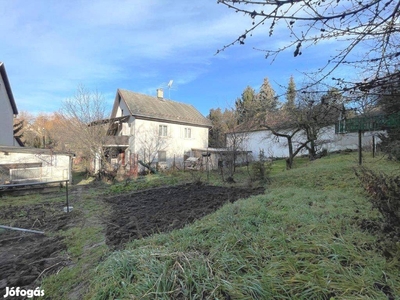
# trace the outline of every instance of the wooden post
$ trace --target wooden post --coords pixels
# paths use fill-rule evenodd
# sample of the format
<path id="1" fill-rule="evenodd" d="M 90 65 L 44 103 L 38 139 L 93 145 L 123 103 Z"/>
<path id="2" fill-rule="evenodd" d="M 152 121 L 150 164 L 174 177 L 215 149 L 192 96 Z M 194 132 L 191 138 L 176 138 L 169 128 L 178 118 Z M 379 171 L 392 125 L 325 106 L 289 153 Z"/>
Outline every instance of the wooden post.
<path id="1" fill-rule="evenodd" d="M 358 142 L 359 146 L 358 149 L 359 161 L 359 165 L 362 165 L 362 130 L 359 130 L 358 133 Z"/>
<path id="2" fill-rule="evenodd" d="M 376 147 L 375 142 L 376 142 L 375 139 L 375 135 L 373 135 L 372 138 L 372 157 L 375 158 L 375 145 Z"/>
<path id="3" fill-rule="evenodd" d="M 69 213 L 69 202 L 68 187 L 68 181 L 66 181 L 66 199 L 67 213 Z"/>

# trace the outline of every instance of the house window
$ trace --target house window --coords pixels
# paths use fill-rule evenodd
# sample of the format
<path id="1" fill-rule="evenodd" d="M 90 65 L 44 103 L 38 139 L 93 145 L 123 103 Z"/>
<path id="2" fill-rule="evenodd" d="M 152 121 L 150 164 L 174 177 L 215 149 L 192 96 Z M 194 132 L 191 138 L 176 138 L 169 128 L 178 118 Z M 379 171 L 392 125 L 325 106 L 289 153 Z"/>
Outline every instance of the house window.
<path id="1" fill-rule="evenodd" d="M 185 128 L 184 135 L 185 138 L 191 138 L 191 128 Z"/>
<path id="2" fill-rule="evenodd" d="M 167 136 L 167 126 L 165 125 L 159 125 L 159 136 Z"/>
<path id="3" fill-rule="evenodd" d="M 158 162 L 166 162 L 166 151 L 158 151 Z"/>

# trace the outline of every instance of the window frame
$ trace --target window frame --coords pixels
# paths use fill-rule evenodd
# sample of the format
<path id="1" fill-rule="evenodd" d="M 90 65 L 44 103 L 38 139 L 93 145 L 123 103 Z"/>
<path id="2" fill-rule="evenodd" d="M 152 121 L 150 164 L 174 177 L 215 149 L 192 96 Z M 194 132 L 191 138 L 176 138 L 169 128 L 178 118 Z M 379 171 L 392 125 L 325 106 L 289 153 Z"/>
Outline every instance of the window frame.
<path id="1" fill-rule="evenodd" d="M 168 135 L 168 126 L 166 125 L 161 125 L 160 123 L 159 128 L 159 136 L 162 137 L 167 137 Z"/>
<path id="2" fill-rule="evenodd" d="M 192 131 L 190 127 L 185 127 L 184 130 L 184 138 L 186 139 L 190 139 L 192 138 L 191 133 Z"/>

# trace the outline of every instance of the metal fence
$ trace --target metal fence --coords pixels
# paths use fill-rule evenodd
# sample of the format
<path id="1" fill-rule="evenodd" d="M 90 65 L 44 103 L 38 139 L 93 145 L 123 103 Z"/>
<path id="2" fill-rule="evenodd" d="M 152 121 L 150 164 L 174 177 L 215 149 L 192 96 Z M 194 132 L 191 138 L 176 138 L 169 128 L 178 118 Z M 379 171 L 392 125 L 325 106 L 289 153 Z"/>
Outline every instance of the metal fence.
<path id="1" fill-rule="evenodd" d="M 392 128 L 400 128 L 400 112 L 389 115 L 366 116 L 340 120 L 335 125 L 335 133 L 341 133 L 358 132 L 359 130 L 364 131 L 375 131 L 386 130 Z"/>

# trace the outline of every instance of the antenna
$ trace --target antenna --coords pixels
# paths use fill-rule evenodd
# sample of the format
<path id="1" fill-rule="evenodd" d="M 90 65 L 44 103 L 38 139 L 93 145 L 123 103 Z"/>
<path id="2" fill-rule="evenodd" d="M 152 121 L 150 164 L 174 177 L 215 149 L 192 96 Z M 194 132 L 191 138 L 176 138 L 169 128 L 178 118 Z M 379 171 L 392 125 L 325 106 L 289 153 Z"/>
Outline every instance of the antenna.
<path id="1" fill-rule="evenodd" d="M 170 96 L 170 90 L 173 83 L 173 80 L 170 80 L 168 84 L 169 95 L 169 99 L 171 99 Z"/>

